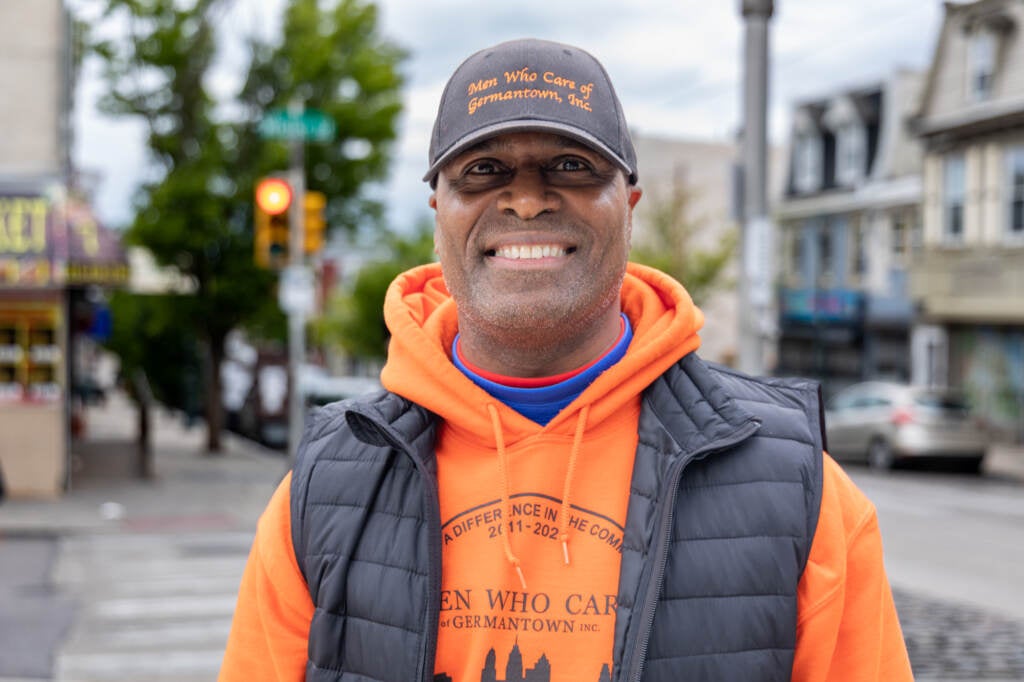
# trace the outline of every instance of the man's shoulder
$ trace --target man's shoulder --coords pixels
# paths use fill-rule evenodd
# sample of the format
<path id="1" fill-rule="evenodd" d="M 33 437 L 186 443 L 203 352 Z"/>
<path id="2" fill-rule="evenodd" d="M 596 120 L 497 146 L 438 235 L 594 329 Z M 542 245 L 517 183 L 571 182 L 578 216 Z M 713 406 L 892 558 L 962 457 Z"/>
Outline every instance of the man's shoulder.
<path id="1" fill-rule="evenodd" d="M 813 380 L 794 377 L 779 377 L 748 374 L 722 364 L 706 361 L 702 361 L 709 371 L 719 382 L 726 391 L 735 397 L 740 396 L 757 401 L 778 402 L 806 404 L 809 400 L 817 404 L 820 388 L 819 384 Z"/>
<path id="2" fill-rule="evenodd" d="M 730 403 L 739 404 L 749 407 L 760 405 L 767 407 L 773 406 L 801 410 L 815 416 L 820 409 L 820 388 L 817 382 L 807 379 L 751 375 L 727 366 L 703 360 L 695 353 L 690 353 L 666 371 L 663 377 L 676 394 L 689 389 L 695 389 L 714 406 L 724 406 Z"/>
<path id="3" fill-rule="evenodd" d="M 297 456 L 297 464 L 331 454 L 345 458 L 347 452 L 345 445 L 378 447 L 400 445 L 414 440 L 433 426 L 433 417 L 427 410 L 403 397 L 386 389 L 382 389 L 364 395 L 330 403 L 310 413 Z"/>

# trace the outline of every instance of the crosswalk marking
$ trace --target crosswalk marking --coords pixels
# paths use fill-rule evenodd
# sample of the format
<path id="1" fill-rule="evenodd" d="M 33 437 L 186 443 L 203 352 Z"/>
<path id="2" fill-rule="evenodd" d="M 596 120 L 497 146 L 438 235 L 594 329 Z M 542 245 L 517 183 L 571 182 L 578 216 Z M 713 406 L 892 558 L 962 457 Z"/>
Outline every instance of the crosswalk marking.
<path id="1" fill-rule="evenodd" d="M 235 607 L 238 587 L 252 540 L 252 532 L 213 531 L 188 533 L 150 533 L 65 537 L 54 573 L 57 588 L 79 601 L 79 609 L 72 629 L 54 661 L 56 682 L 213 682 L 217 676 Z"/>

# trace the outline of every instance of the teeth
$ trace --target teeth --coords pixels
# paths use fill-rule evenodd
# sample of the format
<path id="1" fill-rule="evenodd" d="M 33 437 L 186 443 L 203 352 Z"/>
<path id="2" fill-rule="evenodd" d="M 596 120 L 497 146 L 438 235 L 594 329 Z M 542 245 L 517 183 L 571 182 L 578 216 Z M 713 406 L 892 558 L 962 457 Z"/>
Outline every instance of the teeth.
<path id="1" fill-rule="evenodd" d="M 565 248 L 551 245 L 511 245 L 501 247 L 495 250 L 493 254 L 497 257 L 512 259 L 535 259 L 562 256 L 566 255 L 567 251 Z"/>

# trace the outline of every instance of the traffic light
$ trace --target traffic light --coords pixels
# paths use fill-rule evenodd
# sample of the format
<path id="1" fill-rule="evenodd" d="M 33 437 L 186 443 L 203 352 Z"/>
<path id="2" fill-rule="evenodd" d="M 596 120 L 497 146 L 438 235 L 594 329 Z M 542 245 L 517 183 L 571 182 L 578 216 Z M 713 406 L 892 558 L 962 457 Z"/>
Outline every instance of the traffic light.
<path id="1" fill-rule="evenodd" d="M 255 186 L 255 228 L 254 253 L 256 265 L 267 268 L 278 269 L 287 264 L 290 226 L 289 219 L 289 208 L 292 202 L 292 188 L 287 182 L 279 178 L 269 177 L 260 180 Z"/>
<path id="2" fill-rule="evenodd" d="M 303 201 L 304 207 L 304 253 L 309 254 L 317 253 L 323 248 L 326 223 L 324 213 L 326 205 L 326 197 L 323 192 L 313 191 L 306 191 Z"/>

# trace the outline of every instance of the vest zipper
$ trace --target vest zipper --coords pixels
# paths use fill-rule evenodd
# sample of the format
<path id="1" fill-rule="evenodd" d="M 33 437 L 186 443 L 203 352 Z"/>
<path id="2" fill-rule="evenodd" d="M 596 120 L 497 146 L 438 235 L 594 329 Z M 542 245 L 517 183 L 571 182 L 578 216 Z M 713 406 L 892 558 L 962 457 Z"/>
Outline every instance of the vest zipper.
<path id="1" fill-rule="evenodd" d="M 733 447 L 753 435 L 760 427 L 760 422 L 752 421 L 727 438 L 707 445 L 695 451 L 688 457 L 683 457 L 673 465 L 668 476 L 668 483 L 672 486 L 661 510 L 661 518 L 655 538 L 657 563 L 655 563 L 643 604 L 642 630 L 638 634 L 637 645 L 634 649 L 634 657 L 630 666 L 630 673 L 625 679 L 631 682 L 640 682 L 642 675 L 658 600 L 667 563 L 675 504 L 682 475 L 685 469 L 690 463 L 704 458 L 716 452 Z"/>

